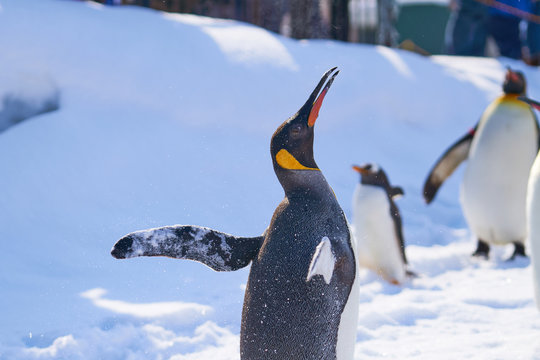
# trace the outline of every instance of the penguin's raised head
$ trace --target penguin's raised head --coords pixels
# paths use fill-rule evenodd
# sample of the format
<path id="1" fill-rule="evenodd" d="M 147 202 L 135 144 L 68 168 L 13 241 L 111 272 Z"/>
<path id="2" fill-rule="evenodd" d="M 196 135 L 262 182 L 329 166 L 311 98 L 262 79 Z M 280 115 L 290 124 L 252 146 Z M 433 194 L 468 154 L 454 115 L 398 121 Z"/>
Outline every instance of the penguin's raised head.
<path id="1" fill-rule="evenodd" d="M 522 72 L 518 71 L 514 71 L 508 66 L 507 71 L 503 85 L 503 90 L 505 94 L 513 94 L 520 95 L 525 94 L 526 90 L 526 81 L 524 76 Z"/>
<path id="2" fill-rule="evenodd" d="M 305 103 L 298 112 L 281 124 L 274 133 L 271 140 L 271 154 L 275 172 L 283 186 L 286 187 L 284 181 L 289 173 L 300 171 L 319 171 L 313 155 L 314 126 L 318 116 L 322 103 L 327 92 L 339 71 L 334 67 L 326 72 Z"/>
<path id="3" fill-rule="evenodd" d="M 376 164 L 368 163 L 361 166 L 355 165 L 352 166 L 353 170 L 354 170 L 360 174 L 360 183 L 364 185 L 368 185 L 377 186 L 382 188 L 386 190 L 389 196 L 393 198 L 397 196 L 401 196 L 405 194 L 401 187 L 392 187 L 386 174 L 382 168 Z"/>

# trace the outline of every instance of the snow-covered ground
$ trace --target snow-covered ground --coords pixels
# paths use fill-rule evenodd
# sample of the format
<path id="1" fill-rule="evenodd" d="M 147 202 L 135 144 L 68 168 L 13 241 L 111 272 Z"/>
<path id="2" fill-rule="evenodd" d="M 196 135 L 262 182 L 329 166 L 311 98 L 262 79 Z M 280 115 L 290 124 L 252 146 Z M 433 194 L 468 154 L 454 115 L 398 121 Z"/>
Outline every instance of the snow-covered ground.
<path id="1" fill-rule="evenodd" d="M 499 94 L 506 64 L 522 70 L 528 78 L 531 98 L 540 98 L 540 72 L 511 60 L 446 57 L 425 58 L 415 54 L 378 47 L 319 40 L 296 42 L 247 24 L 185 15 L 173 15 L 135 7 L 104 7 L 94 3 L 65 0 L 0 0 L 0 79 L 22 72 L 50 79 L 60 90 L 60 109 L 17 124 L 0 135 L 0 359 L 238 359 L 240 317 L 247 270 L 219 274 L 198 263 L 161 258 L 143 258 L 119 261 L 108 254 L 115 241 L 127 232 L 177 223 L 203 225 L 234 234 L 250 236 L 261 234 L 284 193 L 273 173 L 269 151 L 270 137 L 276 127 L 302 105 L 324 71 L 335 65 L 342 69 L 324 103 L 316 126 L 315 157 L 349 217 L 352 193 L 358 179 L 350 164 L 376 161 L 386 169 L 392 183 L 405 188 L 405 197 L 399 200 L 410 263 L 420 277 L 400 287 L 386 283 L 367 270 L 361 273 L 360 312 L 356 350 L 356 359 L 540 359 L 540 316 L 534 304 L 530 260 L 504 262 L 511 248 L 496 248 L 489 262 L 470 258 L 475 246 L 461 213 L 457 195 L 462 168 L 445 183 L 433 205 L 425 206 L 419 193 L 428 170 L 447 146 L 475 124 L 484 107 Z M 16 90 L 36 94 L 31 85 Z"/>

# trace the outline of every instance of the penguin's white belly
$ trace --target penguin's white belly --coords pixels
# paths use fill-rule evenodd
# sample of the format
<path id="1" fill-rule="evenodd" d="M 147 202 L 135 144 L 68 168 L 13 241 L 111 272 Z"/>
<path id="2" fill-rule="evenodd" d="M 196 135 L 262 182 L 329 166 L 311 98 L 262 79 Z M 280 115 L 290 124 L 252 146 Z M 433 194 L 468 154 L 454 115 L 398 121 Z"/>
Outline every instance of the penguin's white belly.
<path id="1" fill-rule="evenodd" d="M 531 256 L 533 272 L 533 276 L 535 296 L 538 309 L 540 310 L 540 156 L 538 156 L 535 161 L 532 167 L 528 185 L 527 202 L 527 225 L 529 236 Z"/>
<path id="2" fill-rule="evenodd" d="M 489 121 L 481 122 L 480 126 L 471 146 L 468 163 L 465 172 L 461 190 L 461 198 L 464 214 L 472 231 L 481 239 L 490 243 L 499 244 L 504 244 L 516 241 L 524 241 L 526 234 L 525 205 L 527 181 L 531 165 L 536 155 L 537 143 L 537 133 L 536 126 L 531 113 L 527 119 L 522 108 L 510 105 L 499 105 L 489 114 L 487 110 L 485 116 L 490 116 Z"/>
<path id="3" fill-rule="evenodd" d="M 358 257 L 360 265 L 372 269 L 388 281 L 401 283 L 405 278 L 405 265 L 402 258 L 397 237 L 393 218 L 391 217 L 389 200 L 385 191 L 381 187 L 358 184 L 355 190 L 353 198 L 353 218 L 357 245 Z"/>

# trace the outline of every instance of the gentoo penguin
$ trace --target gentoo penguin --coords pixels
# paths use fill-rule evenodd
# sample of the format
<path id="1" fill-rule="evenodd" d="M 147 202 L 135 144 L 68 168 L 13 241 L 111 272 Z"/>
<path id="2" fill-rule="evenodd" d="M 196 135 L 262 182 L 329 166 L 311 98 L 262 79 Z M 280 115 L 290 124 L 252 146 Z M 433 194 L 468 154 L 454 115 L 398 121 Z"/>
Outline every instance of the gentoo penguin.
<path id="1" fill-rule="evenodd" d="M 502 245 L 513 243 L 515 248 L 511 258 L 518 256 L 525 256 L 524 242 L 526 237 L 525 206 L 527 182 L 529 171 L 538 150 L 538 125 L 535 115 L 529 106 L 516 98 L 526 92 L 526 82 L 522 73 L 508 69 L 503 86 L 504 94 L 489 105 L 484 112 L 475 128 L 451 146 L 437 162 L 431 171 L 424 185 L 424 198 L 428 204 L 432 201 L 439 187 L 461 162 L 468 159 L 461 187 L 461 200 L 463 212 L 471 230 L 479 240 L 474 256 L 488 257 L 490 244 Z"/>
<path id="2" fill-rule="evenodd" d="M 402 188 L 391 186 L 388 177 L 382 168 L 375 164 L 367 164 L 362 166 L 353 165 L 353 169 L 360 174 L 360 180 L 354 191 L 352 204 L 354 231 L 357 243 L 358 264 L 374 271 L 388 281 L 396 285 L 403 283 L 407 275 L 414 275 L 407 270 L 407 259 L 405 253 L 405 247 L 402 229 L 402 220 L 394 199 L 404 194 Z"/>
<path id="3" fill-rule="evenodd" d="M 356 335 L 358 308 L 357 270 L 354 244 L 346 218 L 332 190 L 315 162 L 313 154 L 314 126 L 324 98 L 338 71 L 334 68 L 326 72 L 306 102 L 298 112 L 278 127 L 271 139 L 271 154 L 274 170 L 285 192 L 285 197 L 274 212 L 269 226 L 262 236 L 250 238 L 236 237 L 206 228 L 179 225 L 131 233 L 119 240 L 112 249 L 112 255 L 117 258 L 127 258 L 139 256 L 165 256 L 199 261 L 218 271 L 236 270 L 252 263 L 245 294 L 241 326 L 240 353 L 243 360 L 277 359 L 352 359 Z"/>
<path id="4" fill-rule="evenodd" d="M 532 166 L 528 182 L 527 193 L 527 204 L 526 208 L 527 220 L 527 227 L 530 247 L 531 259 L 533 270 L 533 274 L 534 288 L 537 307 L 540 311 L 540 158 L 539 153 L 536 158 Z M 524 97 L 517 98 L 526 102 L 535 108 L 540 111 L 540 103 Z"/>

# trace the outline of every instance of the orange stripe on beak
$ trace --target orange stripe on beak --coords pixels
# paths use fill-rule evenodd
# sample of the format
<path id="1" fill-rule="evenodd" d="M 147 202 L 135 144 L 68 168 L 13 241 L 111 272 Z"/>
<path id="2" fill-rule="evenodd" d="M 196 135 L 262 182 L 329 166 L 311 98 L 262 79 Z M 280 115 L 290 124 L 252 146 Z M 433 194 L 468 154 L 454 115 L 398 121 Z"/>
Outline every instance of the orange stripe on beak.
<path id="1" fill-rule="evenodd" d="M 325 96 L 333 82 L 339 71 L 338 69 L 331 77 L 328 82 L 325 86 L 322 91 L 312 105 L 308 119 L 308 126 L 313 127 L 318 117 L 319 111 Z M 323 78 L 317 87 L 312 95 L 314 96 L 322 84 L 326 79 L 326 78 L 331 72 L 335 70 L 335 68 L 333 68 L 327 72 L 323 77 Z"/>
<path id="2" fill-rule="evenodd" d="M 320 108 L 321 108 L 324 98 L 329 88 L 325 88 L 318 97 L 315 102 L 310 113 L 308 120 L 308 125 L 309 127 L 313 127 L 318 117 Z"/>
<path id="3" fill-rule="evenodd" d="M 519 82 L 520 80 L 520 79 L 517 73 L 516 73 L 509 67 L 507 67 L 506 79 L 513 82 Z"/>

